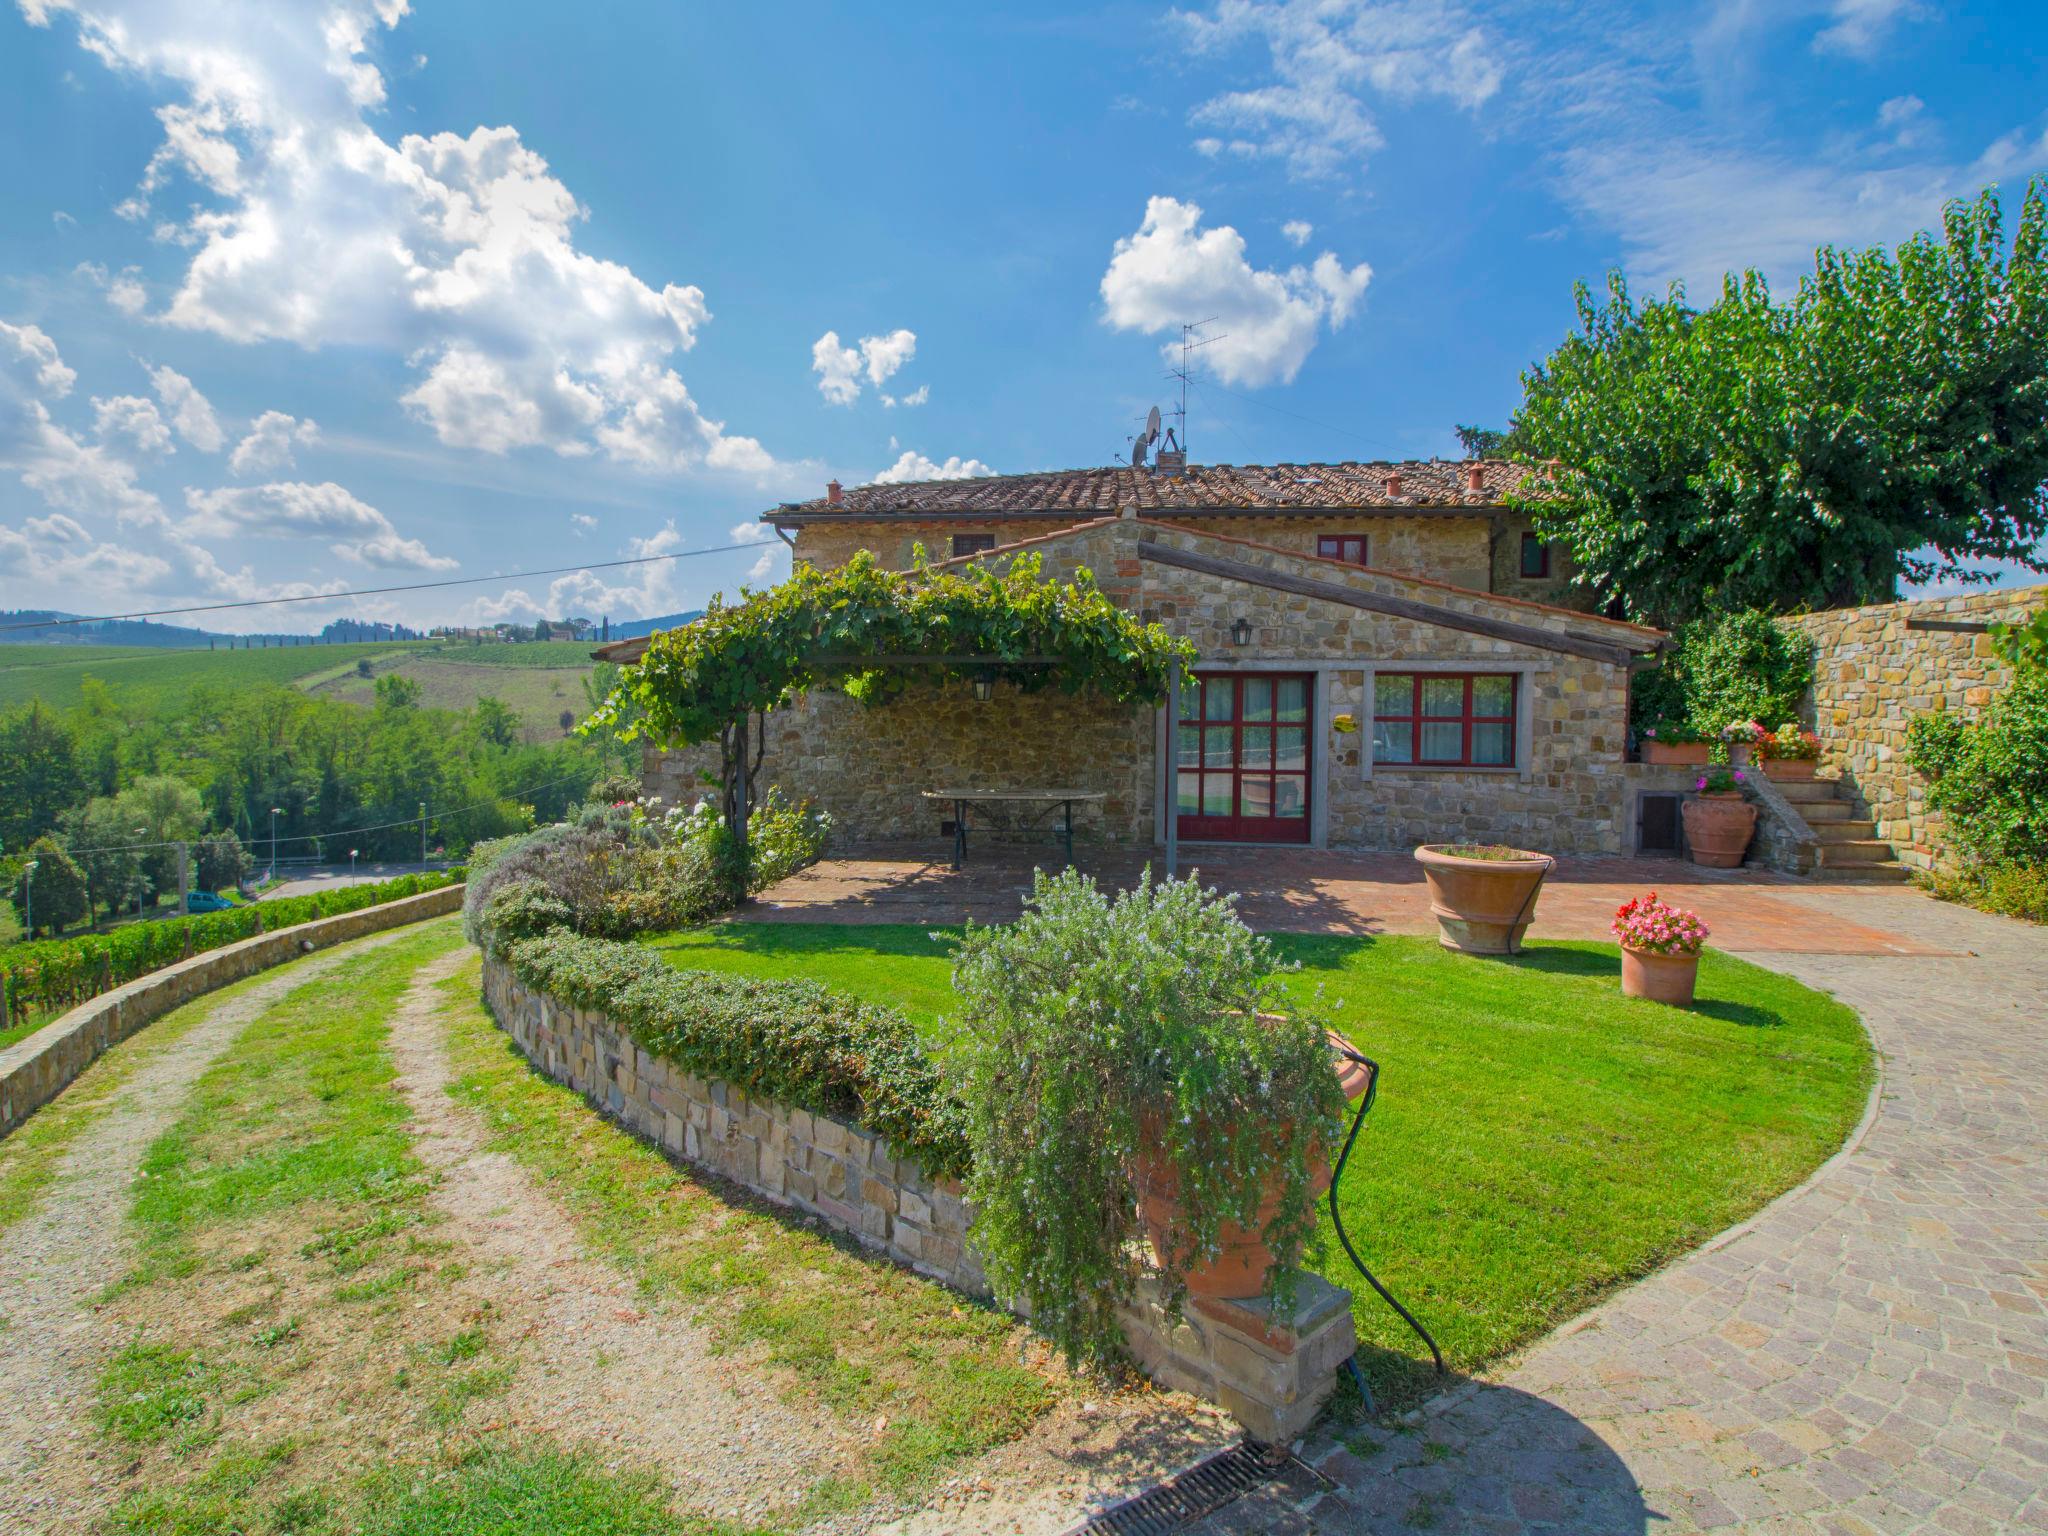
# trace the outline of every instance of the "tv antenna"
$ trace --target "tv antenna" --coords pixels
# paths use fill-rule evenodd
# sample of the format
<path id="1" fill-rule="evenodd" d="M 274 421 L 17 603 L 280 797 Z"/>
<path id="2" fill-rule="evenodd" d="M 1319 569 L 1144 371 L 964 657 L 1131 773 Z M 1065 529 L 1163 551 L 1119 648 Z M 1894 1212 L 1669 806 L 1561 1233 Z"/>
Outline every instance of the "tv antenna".
<path id="1" fill-rule="evenodd" d="M 1214 323 L 1219 317 L 1213 316 L 1198 322 L 1183 322 L 1181 326 L 1180 361 L 1178 366 L 1168 370 L 1167 377 L 1178 381 L 1179 387 L 1176 415 L 1178 430 L 1178 449 L 1184 454 L 1187 450 L 1187 393 L 1192 374 L 1194 353 L 1207 346 L 1226 338 L 1228 333 L 1198 338 L 1198 333 L 1206 326 Z M 1173 441 L 1174 434 L 1169 433 L 1169 442 Z"/>

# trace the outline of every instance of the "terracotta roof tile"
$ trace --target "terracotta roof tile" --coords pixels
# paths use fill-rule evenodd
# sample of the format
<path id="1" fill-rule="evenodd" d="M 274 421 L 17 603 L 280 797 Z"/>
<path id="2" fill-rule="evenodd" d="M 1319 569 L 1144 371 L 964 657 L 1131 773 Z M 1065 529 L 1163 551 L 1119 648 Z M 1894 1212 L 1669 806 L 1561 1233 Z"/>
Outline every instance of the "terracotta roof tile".
<path id="1" fill-rule="evenodd" d="M 1195 509 L 1281 511 L 1324 508 L 1397 511 L 1405 507 L 1493 507 L 1536 470 L 1504 460 L 1428 461 L 1242 465 L 1191 465 L 1180 475 L 1123 466 L 897 484 L 874 484 L 847 489 L 836 507 L 822 497 L 784 505 L 763 515 L 764 522 L 784 516 L 941 516 L 954 513 L 1007 514 L 1111 514 L 1128 505 L 1148 513 Z M 1469 489 L 1469 474 L 1475 467 L 1481 472 L 1481 490 Z M 1398 475 L 1398 490 L 1389 490 L 1389 478 Z"/>

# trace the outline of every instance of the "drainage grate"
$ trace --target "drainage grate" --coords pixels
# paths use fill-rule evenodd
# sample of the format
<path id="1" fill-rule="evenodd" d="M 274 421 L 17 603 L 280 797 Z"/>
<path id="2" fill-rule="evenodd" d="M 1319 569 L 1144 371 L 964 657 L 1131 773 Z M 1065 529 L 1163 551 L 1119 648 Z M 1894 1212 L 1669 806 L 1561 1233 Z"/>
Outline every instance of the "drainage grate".
<path id="1" fill-rule="evenodd" d="M 1287 1480 L 1303 1496 L 1333 1486 L 1327 1479 L 1279 1447 L 1245 1443 L 1220 1452 L 1147 1491 L 1099 1513 L 1070 1532 L 1067 1536 L 1168 1536 L 1254 1490 L 1278 1480 Z"/>

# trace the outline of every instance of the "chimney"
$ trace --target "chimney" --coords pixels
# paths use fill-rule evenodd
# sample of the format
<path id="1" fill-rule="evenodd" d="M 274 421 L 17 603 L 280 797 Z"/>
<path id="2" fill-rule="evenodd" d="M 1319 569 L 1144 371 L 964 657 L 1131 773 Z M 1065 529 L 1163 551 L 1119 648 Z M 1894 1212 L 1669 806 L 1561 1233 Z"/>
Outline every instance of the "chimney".
<path id="1" fill-rule="evenodd" d="M 826 498 L 828 505 L 836 507 L 843 504 L 843 486 L 834 478 L 828 482 Z"/>
<path id="2" fill-rule="evenodd" d="M 1478 493 L 1484 490 L 1485 473 L 1483 465 L 1474 462 L 1467 469 L 1467 488 L 1469 492 Z"/>
<path id="3" fill-rule="evenodd" d="M 1385 493 L 1389 498 L 1399 497 L 1402 493 L 1402 478 L 1399 470 L 1393 470 L 1385 476 Z"/>
<path id="4" fill-rule="evenodd" d="M 1176 477 L 1184 474 L 1186 467 L 1186 454 L 1184 450 L 1160 450 L 1155 456 L 1154 466 L 1155 472 L 1162 473 L 1170 477 Z"/>

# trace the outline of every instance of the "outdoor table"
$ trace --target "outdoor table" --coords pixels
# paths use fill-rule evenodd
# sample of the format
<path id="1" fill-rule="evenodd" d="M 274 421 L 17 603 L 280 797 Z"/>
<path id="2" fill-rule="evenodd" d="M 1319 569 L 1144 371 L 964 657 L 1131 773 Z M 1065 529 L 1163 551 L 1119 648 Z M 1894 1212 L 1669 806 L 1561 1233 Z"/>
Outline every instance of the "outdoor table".
<path id="1" fill-rule="evenodd" d="M 1054 803 L 1062 806 L 1064 818 L 1064 840 L 1067 863 L 1073 861 L 1073 806 L 1077 803 L 1099 802 L 1106 799 L 1106 792 L 1063 789 L 938 789 L 921 791 L 922 797 L 929 800 L 954 802 L 954 842 L 952 868 L 963 868 L 966 846 L 967 807 L 972 804 L 1013 803 Z"/>

